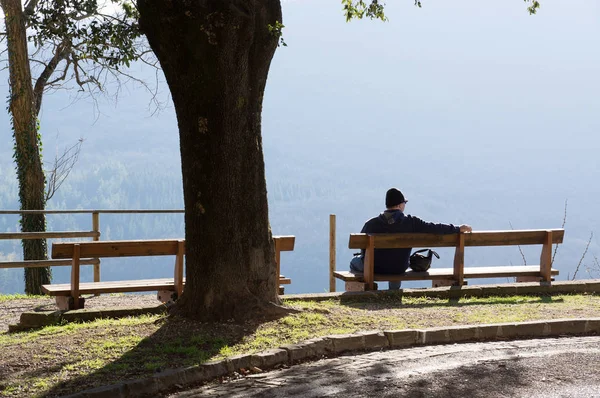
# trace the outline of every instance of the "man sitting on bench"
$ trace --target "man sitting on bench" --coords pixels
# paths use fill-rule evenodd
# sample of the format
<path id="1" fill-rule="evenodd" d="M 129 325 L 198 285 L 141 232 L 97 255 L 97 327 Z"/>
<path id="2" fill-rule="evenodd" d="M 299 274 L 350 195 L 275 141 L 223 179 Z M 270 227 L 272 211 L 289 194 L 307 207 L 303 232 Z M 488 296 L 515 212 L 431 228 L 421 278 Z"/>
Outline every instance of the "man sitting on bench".
<path id="1" fill-rule="evenodd" d="M 419 233 L 448 234 L 473 231 L 470 225 L 464 225 L 456 226 L 449 224 L 426 222 L 415 216 L 405 215 L 404 212 L 407 201 L 401 191 L 395 188 L 390 188 L 386 194 L 386 210 L 379 215 L 367 221 L 362 228 L 361 233 Z M 376 274 L 402 274 L 408 269 L 411 248 L 402 248 L 398 249 L 374 249 L 374 270 Z M 360 254 L 355 256 L 350 263 L 350 271 L 354 273 L 364 273 L 364 260 L 365 250 L 363 249 Z M 396 290 L 400 288 L 400 282 L 393 282 L 389 281 L 389 290 Z"/>

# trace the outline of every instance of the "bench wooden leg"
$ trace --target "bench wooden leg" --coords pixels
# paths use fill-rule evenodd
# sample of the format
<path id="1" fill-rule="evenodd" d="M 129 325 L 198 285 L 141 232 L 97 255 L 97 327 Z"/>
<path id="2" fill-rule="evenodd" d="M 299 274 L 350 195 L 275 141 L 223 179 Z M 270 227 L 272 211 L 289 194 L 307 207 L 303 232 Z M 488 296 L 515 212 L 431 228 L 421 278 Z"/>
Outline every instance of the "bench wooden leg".
<path id="1" fill-rule="evenodd" d="M 78 304 L 79 305 L 75 306 L 75 301 L 73 297 L 69 296 L 56 296 L 55 299 L 56 305 L 60 311 L 66 311 L 76 309 L 83 309 L 85 302 L 85 298 L 81 297 L 78 298 Z"/>
<path id="2" fill-rule="evenodd" d="M 345 282 L 345 291 L 366 291 L 370 290 L 367 283 L 363 282 L 357 282 L 354 281 L 350 282 Z M 378 286 L 377 287 L 377 283 L 373 283 L 373 290 L 377 290 Z"/>
<path id="3" fill-rule="evenodd" d="M 79 244 L 74 244 L 73 249 L 72 265 L 71 274 L 71 297 L 75 299 L 69 305 L 69 309 L 76 309 L 83 308 L 83 304 L 80 308 L 79 296 L 80 270 L 80 248 Z"/>
<path id="4" fill-rule="evenodd" d="M 365 250 L 364 264 L 364 268 L 363 275 L 366 286 L 365 290 L 378 290 L 375 286 L 374 277 L 374 249 L 375 245 L 374 242 L 374 236 L 368 234 L 368 242 L 367 246 Z"/>
<path id="5" fill-rule="evenodd" d="M 162 291 L 158 291 L 157 295 L 157 299 L 163 303 L 167 304 L 168 303 L 174 303 L 175 300 L 177 296 L 177 293 L 173 291 L 168 290 L 164 290 Z"/>
<path id="6" fill-rule="evenodd" d="M 552 231 L 546 231 L 546 235 L 542 249 L 540 260 L 540 273 L 542 277 L 541 280 L 545 285 L 550 285 L 551 280 L 552 252 Z"/>
<path id="7" fill-rule="evenodd" d="M 516 282 L 520 283 L 525 282 L 539 282 L 543 279 L 541 277 L 535 276 L 517 276 L 516 278 Z"/>
<path id="8" fill-rule="evenodd" d="M 457 245 L 455 250 L 455 254 L 453 266 L 453 277 L 455 285 L 462 286 L 464 281 L 464 251 L 465 243 L 464 239 L 465 237 L 464 233 L 459 233 Z M 450 285 L 438 285 L 441 286 L 452 286 Z"/>
<path id="9" fill-rule="evenodd" d="M 177 298 L 180 298 L 182 294 L 184 285 L 183 282 L 183 268 L 185 249 L 185 241 L 179 239 L 174 270 L 174 286 Z"/>
<path id="10" fill-rule="evenodd" d="M 457 282 L 458 281 L 452 280 L 444 279 L 442 280 L 432 280 L 432 287 L 436 287 L 453 286 L 459 286 Z M 467 285 L 467 281 L 463 281 L 462 286 Z"/>
<path id="11" fill-rule="evenodd" d="M 516 278 L 516 282 L 518 283 L 525 282 L 543 282 L 543 278 L 540 276 L 517 276 Z M 550 282 L 556 280 L 552 277 L 550 280 Z"/>

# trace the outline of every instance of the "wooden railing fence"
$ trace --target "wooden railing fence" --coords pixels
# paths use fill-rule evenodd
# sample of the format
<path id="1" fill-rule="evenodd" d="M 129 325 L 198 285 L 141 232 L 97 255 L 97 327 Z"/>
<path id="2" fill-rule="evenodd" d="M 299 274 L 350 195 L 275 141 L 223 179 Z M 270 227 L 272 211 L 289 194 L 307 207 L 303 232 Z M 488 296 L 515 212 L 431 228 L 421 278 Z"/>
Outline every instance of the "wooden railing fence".
<path id="1" fill-rule="evenodd" d="M 171 210 L 0 210 L 0 215 L 44 214 L 91 214 L 92 228 L 90 231 L 59 231 L 37 232 L 8 232 L 0 233 L 0 240 L 49 239 L 90 238 L 94 241 L 99 241 L 101 236 L 100 225 L 100 214 L 152 214 L 179 213 L 183 214 L 185 210 L 176 210 Z M 71 266 L 72 262 L 70 259 L 62 260 L 49 259 L 47 260 L 5 261 L 0 263 L 0 269 L 13 268 L 27 268 L 57 266 Z M 95 283 L 100 281 L 100 258 L 81 258 L 80 265 L 93 265 L 93 279 Z"/>

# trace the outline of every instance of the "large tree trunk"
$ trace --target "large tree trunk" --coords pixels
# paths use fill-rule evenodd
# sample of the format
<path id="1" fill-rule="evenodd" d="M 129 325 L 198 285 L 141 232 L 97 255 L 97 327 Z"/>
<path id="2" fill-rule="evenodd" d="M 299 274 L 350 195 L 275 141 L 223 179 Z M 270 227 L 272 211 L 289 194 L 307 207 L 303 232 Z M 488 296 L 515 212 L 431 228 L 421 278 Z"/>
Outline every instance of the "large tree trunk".
<path id="1" fill-rule="evenodd" d="M 28 54 L 25 24 L 20 0 L 0 0 L 1 5 L 5 15 L 10 76 L 10 99 L 9 104 L 12 120 L 15 143 L 15 157 L 19 187 L 19 197 L 22 210 L 43 210 L 45 206 L 45 180 L 42 167 L 38 142 L 37 121 Z M 25 293 L 30 294 L 42 294 L 41 285 L 50 283 L 50 268 L 25 268 Z M 38 240 L 23 240 L 24 260 L 39 260 L 47 258 L 47 247 L 45 238 Z M 24 214 L 21 219 L 21 230 L 25 232 L 45 232 L 45 216 L 41 214 Z"/>
<path id="2" fill-rule="evenodd" d="M 268 218 L 267 197 L 261 134 L 261 114 L 264 91 L 271 59 L 277 47 L 278 38 L 270 33 L 267 25 L 281 21 L 281 8 L 279 0 L 179 0 L 137 0 L 142 28 L 160 62 L 172 94 L 179 125 L 185 209 L 186 261 L 186 288 L 175 310 L 186 316 L 203 320 L 241 320 L 271 315 L 279 310 L 277 293 L 273 245 Z"/>

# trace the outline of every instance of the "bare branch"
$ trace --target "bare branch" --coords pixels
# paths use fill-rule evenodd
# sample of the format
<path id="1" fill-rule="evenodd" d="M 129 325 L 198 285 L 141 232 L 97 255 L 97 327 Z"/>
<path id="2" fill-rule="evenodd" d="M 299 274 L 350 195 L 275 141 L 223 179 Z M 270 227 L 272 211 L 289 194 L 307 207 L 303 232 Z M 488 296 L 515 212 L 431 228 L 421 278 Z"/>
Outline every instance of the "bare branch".
<path id="1" fill-rule="evenodd" d="M 84 69 L 80 67 L 79 63 L 79 59 L 73 54 L 71 54 L 71 57 L 73 65 L 73 69 L 76 81 L 79 86 L 81 91 L 85 91 L 84 86 L 91 83 L 95 83 L 102 92 L 102 88 L 98 81 L 94 76 L 90 76 L 86 73 Z M 81 79 L 81 75 L 88 77 L 87 79 L 83 80 Z"/>
<path id="2" fill-rule="evenodd" d="M 575 280 L 576 276 L 588 250 L 593 237 L 593 232 L 591 232 L 590 237 L 588 241 L 585 249 L 581 257 L 571 280 Z"/>
<path id="3" fill-rule="evenodd" d="M 46 171 L 47 179 L 47 190 L 45 200 L 47 201 L 52 198 L 71 172 L 78 159 L 84 139 L 80 138 L 76 144 L 65 150 L 60 157 L 56 156 L 54 164 L 52 169 Z"/>
<path id="4" fill-rule="evenodd" d="M 66 80 L 68 70 L 71 63 L 70 59 L 68 59 L 67 58 L 65 67 L 62 74 L 62 75 L 51 81 L 46 82 L 46 86 L 52 86 L 56 84 L 57 82 Z"/>
<path id="5" fill-rule="evenodd" d="M 567 211 L 568 199 L 565 199 L 564 213 L 561 229 L 564 229 L 564 227 L 566 223 L 567 215 Z M 560 245 L 556 244 L 554 252 L 552 258 L 551 263 L 551 267 L 554 263 L 554 261 L 557 253 L 558 247 Z"/>
<path id="6" fill-rule="evenodd" d="M 76 21 L 80 21 L 93 17 L 98 14 L 82 14 L 77 16 L 72 14 L 70 18 Z"/>
<path id="7" fill-rule="evenodd" d="M 36 117 L 38 115 L 41 107 L 42 99 L 45 88 L 49 78 L 51 77 L 59 63 L 65 58 L 69 51 L 69 42 L 64 42 L 56 46 L 54 55 L 50 61 L 46 66 L 36 81 L 34 88 L 34 96 Z"/>
<path id="8" fill-rule="evenodd" d="M 523 265 L 526 265 L 526 259 L 520 245 L 516 245 L 518 246 L 518 249 L 522 257 L 523 261 Z M 514 229 L 511 222 L 509 220 L 509 224 L 511 228 L 511 230 L 515 230 Z"/>

